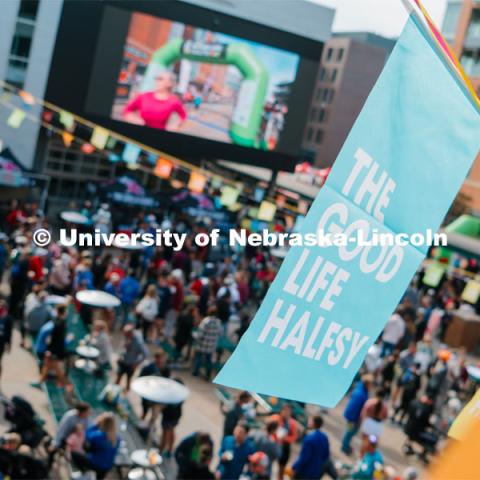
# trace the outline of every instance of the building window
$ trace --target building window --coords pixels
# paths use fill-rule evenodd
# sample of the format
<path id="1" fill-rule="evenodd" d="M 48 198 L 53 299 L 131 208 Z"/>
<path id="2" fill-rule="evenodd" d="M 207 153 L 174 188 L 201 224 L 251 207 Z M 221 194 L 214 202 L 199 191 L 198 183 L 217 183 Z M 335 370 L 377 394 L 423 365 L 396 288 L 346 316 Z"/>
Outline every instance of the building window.
<path id="1" fill-rule="evenodd" d="M 316 93 L 316 94 L 315 98 L 317 102 L 320 101 L 323 93 L 323 89 L 321 88 L 319 88 Z"/>
<path id="2" fill-rule="evenodd" d="M 18 17 L 22 19 L 32 20 L 32 21 L 36 19 L 39 4 L 39 0 L 21 0 L 19 10 Z"/>
<path id="3" fill-rule="evenodd" d="M 309 127 L 307 131 L 307 133 L 306 138 L 307 142 L 311 142 L 312 140 L 313 135 L 313 131 L 311 127 Z"/>
<path id="4" fill-rule="evenodd" d="M 310 120 L 315 120 L 317 113 L 317 112 L 316 108 L 312 108 L 310 114 Z"/>
<path id="5" fill-rule="evenodd" d="M 332 103 L 334 95 L 334 90 L 332 89 L 328 89 L 327 94 L 328 95 L 324 95 L 324 99 L 325 103 L 329 104 Z"/>
<path id="6" fill-rule="evenodd" d="M 327 100 L 329 96 L 330 89 L 326 88 L 323 90 L 322 101 L 327 102 Z"/>
<path id="7" fill-rule="evenodd" d="M 344 48 L 340 48 L 337 53 L 337 62 L 341 62 L 343 58 L 344 54 Z"/>
<path id="8" fill-rule="evenodd" d="M 477 9 L 472 11 L 472 14 L 470 23 L 467 31 L 466 42 L 474 40 L 476 41 L 480 40 L 480 10 Z M 476 43 L 475 46 L 477 46 Z"/>
<path id="9" fill-rule="evenodd" d="M 457 29 L 458 23 L 460 16 L 462 6 L 461 2 L 449 2 L 446 11 L 444 19 L 443 24 L 442 32 L 449 42 L 453 42 L 455 38 Z"/>
<path id="10" fill-rule="evenodd" d="M 315 137 L 315 143 L 317 144 L 321 144 L 323 139 L 323 130 L 319 129 L 320 130 L 317 130 Z"/>
<path id="11" fill-rule="evenodd" d="M 326 76 L 326 72 L 327 72 L 325 68 L 323 66 L 320 71 L 319 79 L 320 81 L 324 81 Z"/>
<path id="12" fill-rule="evenodd" d="M 5 78 L 7 82 L 12 84 L 23 89 L 30 54 L 35 25 L 35 21 L 38 11 L 38 0 L 21 0 L 14 34 L 12 41 Z"/>
<path id="13" fill-rule="evenodd" d="M 333 55 L 333 48 L 328 48 L 327 53 L 326 60 L 329 61 L 332 59 Z"/>
<path id="14" fill-rule="evenodd" d="M 326 110 L 324 108 L 320 108 L 318 114 L 318 121 L 319 123 L 323 123 L 325 121 L 326 117 Z"/>
<path id="15" fill-rule="evenodd" d="M 480 76 L 480 50 L 466 49 L 463 53 L 461 59 L 461 64 L 467 74 L 471 76 L 476 77 Z"/>
<path id="16" fill-rule="evenodd" d="M 330 80 L 333 84 L 336 80 L 337 76 L 337 69 L 333 69 L 331 75 Z"/>

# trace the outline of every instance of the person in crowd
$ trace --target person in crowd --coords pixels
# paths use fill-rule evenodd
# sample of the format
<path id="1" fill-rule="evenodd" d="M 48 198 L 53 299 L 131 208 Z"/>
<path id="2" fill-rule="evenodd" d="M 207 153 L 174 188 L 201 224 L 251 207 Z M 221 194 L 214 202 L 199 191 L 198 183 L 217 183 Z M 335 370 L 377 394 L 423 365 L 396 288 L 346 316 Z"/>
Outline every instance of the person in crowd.
<path id="1" fill-rule="evenodd" d="M 54 457 L 58 450 L 65 448 L 68 437 L 74 432 L 78 425 L 82 425 L 83 431 L 86 431 L 89 425 L 89 419 L 91 410 L 89 404 L 84 402 L 77 402 L 74 408 L 67 411 L 62 417 L 58 425 L 56 433 L 51 444 L 48 449 L 49 457 L 49 465 L 52 465 Z"/>
<path id="2" fill-rule="evenodd" d="M 240 420 L 244 419 L 245 409 L 246 406 L 251 403 L 252 399 L 251 394 L 247 391 L 243 391 L 238 394 L 234 404 L 231 406 L 229 410 L 225 412 L 225 418 L 224 422 L 223 437 L 225 437 L 233 434 L 233 430 Z"/>
<path id="3" fill-rule="evenodd" d="M 29 270 L 29 249 L 25 247 L 23 248 L 19 248 L 19 252 L 13 260 L 10 272 L 10 286 L 9 309 L 12 316 L 16 319 L 21 319 L 21 306 L 27 291 L 29 280 L 28 274 Z"/>
<path id="4" fill-rule="evenodd" d="M 407 415 L 410 404 L 416 397 L 421 385 L 421 378 L 419 374 L 419 364 L 416 363 L 406 371 L 402 377 L 401 382 L 402 392 L 399 405 L 395 409 L 392 419 L 393 421 L 402 424 L 405 417 Z"/>
<path id="5" fill-rule="evenodd" d="M 361 449 L 365 452 L 362 457 L 353 470 L 351 476 L 352 480 L 371 480 L 375 478 L 375 473 L 378 465 L 383 465 L 384 463 L 383 457 L 378 450 L 378 440 L 374 435 L 370 435 L 364 440 L 365 446 Z"/>
<path id="6" fill-rule="evenodd" d="M 381 368 L 381 379 L 382 387 L 387 396 L 390 393 L 395 376 L 395 371 L 399 356 L 398 350 L 395 350 L 392 354 L 388 355 L 384 360 L 383 366 Z"/>
<path id="7" fill-rule="evenodd" d="M 99 355 L 97 359 L 97 362 L 101 370 L 105 371 L 110 369 L 112 365 L 112 348 L 110 336 L 108 330 L 107 323 L 103 320 L 98 319 L 94 321 L 91 341 L 92 345 L 96 347 L 99 351 Z"/>
<path id="8" fill-rule="evenodd" d="M 114 466 L 114 461 L 118 451 L 120 440 L 117 435 L 115 417 L 113 413 L 107 412 L 98 416 L 95 420 L 94 424 L 87 429 L 86 434 L 86 441 L 88 445 L 88 450 L 86 454 L 80 453 L 75 451 L 71 451 L 72 461 L 81 471 L 94 470 L 97 480 L 103 480 L 108 473 Z"/>
<path id="9" fill-rule="evenodd" d="M 242 476 L 242 480 L 244 478 L 250 480 L 270 480 L 271 477 L 269 473 L 271 469 L 270 459 L 263 451 L 257 451 L 248 457 L 248 463 L 244 469 Z"/>
<path id="10" fill-rule="evenodd" d="M 140 371 L 139 376 L 151 376 L 170 377 L 170 371 L 167 365 L 167 357 L 166 353 L 162 350 L 157 350 L 154 355 L 153 361 L 145 364 Z M 152 403 L 145 399 L 142 399 L 142 419 L 145 419 L 148 413 L 152 406 Z"/>
<path id="11" fill-rule="evenodd" d="M 136 307 L 135 312 L 137 315 L 139 325 L 141 325 L 143 333 L 144 340 L 148 341 L 152 340 L 154 320 L 155 320 L 159 312 L 159 299 L 155 285 L 149 285 L 144 296 L 139 302 Z"/>
<path id="12" fill-rule="evenodd" d="M 126 389 L 129 390 L 130 386 L 130 381 L 138 366 L 149 356 L 149 352 L 139 331 L 135 329 L 132 324 L 127 324 L 123 329 L 124 342 L 122 350 L 117 363 L 118 368 L 117 373 L 116 384 L 120 384 L 122 377 L 126 375 Z"/>
<path id="13" fill-rule="evenodd" d="M 63 253 L 60 257 L 54 260 L 52 269 L 51 269 L 49 277 L 49 288 L 52 294 L 63 296 L 69 293 L 72 280 L 71 276 L 70 263 L 71 260 L 69 255 Z"/>
<path id="14" fill-rule="evenodd" d="M 73 287 L 75 291 L 82 286 L 86 289 L 90 290 L 94 288 L 93 281 L 93 274 L 91 270 L 92 260 L 87 256 L 83 256 L 80 260 L 79 264 L 75 267 L 75 274 L 73 282 Z"/>
<path id="15" fill-rule="evenodd" d="M 411 367 L 415 363 L 416 359 L 417 350 L 417 346 L 415 342 L 411 342 L 408 347 L 408 348 L 402 351 L 399 356 L 399 359 L 396 365 L 395 374 L 391 398 L 391 404 L 394 409 L 398 398 L 401 393 L 402 388 L 402 379 L 405 374 Z"/>
<path id="16" fill-rule="evenodd" d="M 84 446 L 86 437 L 85 429 L 82 423 L 77 423 L 74 428 L 74 429 L 67 438 L 65 442 L 66 450 L 69 460 L 73 451 L 80 454 L 85 454 Z"/>
<path id="17" fill-rule="evenodd" d="M 363 406 L 360 417 L 361 419 L 361 429 L 363 436 L 367 436 L 374 435 L 379 440 L 383 431 L 384 426 L 383 422 L 388 418 L 388 406 L 385 400 L 385 393 L 383 389 L 378 389 L 373 398 L 368 399 Z"/>
<path id="18" fill-rule="evenodd" d="M 182 403 L 166 405 L 162 411 L 162 418 L 161 422 L 162 432 L 159 445 L 163 458 L 170 458 L 172 455 L 173 449 L 175 442 L 175 429 L 179 422 L 182 415 Z M 183 385 L 183 381 L 179 378 L 174 378 L 174 381 Z"/>
<path id="19" fill-rule="evenodd" d="M 281 447 L 276 435 L 279 426 L 277 422 L 269 420 L 265 425 L 264 430 L 256 430 L 250 433 L 249 437 L 251 438 L 255 446 L 257 452 L 262 452 L 267 455 L 268 459 L 269 459 L 268 466 L 266 473 L 270 479 L 273 463 L 279 459 L 281 454 Z"/>
<path id="20" fill-rule="evenodd" d="M 42 290 L 38 293 L 37 297 L 37 301 L 32 305 L 30 309 L 25 309 L 25 322 L 24 326 L 25 330 L 25 335 L 30 335 L 34 339 L 35 339 L 39 331 L 44 324 L 47 323 L 51 316 L 50 310 L 46 302 L 47 296 L 47 292 Z"/>
<path id="21" fill-rule="evenodd" d="M 203 319 L 199 326 L 196 339 L 194 365 L 193 376 L 199 376 L 201 367 L 204 366 L 206 371 L 205 379 L 210 380 L 212 368 L 212 359 L 217 347 L 218 342 L 221 336 L 223 331 L 221 323 L 217 315 L 217 311 L 215 307 L 210 307 L 207 317 Z"/>
<path id="22" fill-rule="evenodd" d="M 200 463 L 200 457 L 199 453 L 203 450 L 205 451 L 209 450 L 213 452 L 213 441 L 208 433 L 203 431 L 196 431 L 183 439 L 178 445 L 174 453 L 174 455 L 178 468 L 177 480 L 183 480 L 189 478 L 196 478 L 187 474 L 193 470 L 204 469 Z M 204 459 L 203 463 L 205 465 L 206 459 Z"/>
<path id="23" fill-rule="evenodd" d="M 327 435 L 322 430 L 323 418 L 317 414 L 309 419 L 309 426 L 313 431 L 304 438 L 299 456 L 292 466 L 295 478 L 300 478 L 306 480 L 313 480 L 321 478 L 327 471 L 333 474 L 332 478 L 336 478 L 336 473 L 330 458 L 330 447 Z"/>
<path id="24" fill-rule="evenodd" d="M 189 462 L 185 468 L 181 473 L 185 476 L 180 477 L 176 477 L 180 480 L 186 479 L 197 480 L 214 480 L 216 475 L 211 471 L 209 466 L 212 460 L 213 456 L 213 450 L 211 446 L 207 444 L 204 444 L 199 447 L 198 452 L 198 460 Z"/>
<path id="25" fill-rule="evenodd" d="M 175 358 L 181 360 L 183 349 L 187 346 L 187 353 L 186 358 L 189 358 L 190 350 L 192 345 L 193 337 L 192 333 L 198 317 L 198 309 L 194 303 L 187 304 L 178 317 L 176 331 L 174 338 L 175 346 Z"/>
<path id="26" fill-rule="evenodd" d="M 418 399 L 416 399 L 411 402 L 408 410 L 408 415 L 404 430 L 407 439 L 405 445 L 405 450 L 407 454 L 412 454 L 414 451 L 412 445 L 413 442 L 417 442 L 424 446 L 424 456 L 429 446 L 435 445 L 437 439 L 434 434 L 428 431 L 430 426 L 430 419 L 434 411 L 434 400 L 427 395 L 423 395 Z"/>
<path id="27" fill-rule="evenodd" d="M 234 430 L 233 435 L 225 437 L 222 442 L 219 454 L 220 461 L 217 469 L 216 476 L 217 479 L 222 479 L 235 480 L 239 479 L 245 466 L 248 462 L 249 456 L 255 452 L 255 447 L 253 443 L 248 437 L 249 428 L 246 423 L 242 423 L 237 424 Z"/>
<path id="28" fill-rule="evenodd" d="M 176 131 L 180 128 L 187 118 L 187 114 L 180 99 L 173 93 L 175 86 L 175 77 L 172 72 L 165 70 L 157 75 L 155 79 L 155 87 L 153 91 L 142 93 L 139 94 L 129 101 L 123 111 L 123 119 L 129 122 L 145 125 L 149 127 L 163 130 Z"/>
<path id="29" fill-rule="evenodd" d="M 10 351 L 12 332 L 12 327 L 13 322 L 8 310 L 8 304 L 4 299 L 0 299 L 0 377 L 3 369 L 2 365 L 2 361 L 4 353 Z"/>
<path id="30" fill-rule="evenodd" d="M 402 316 L 403 312 L 401 308 L 397 308 L 395 312 L 390 318 L 385 327 L 382 334 L 382 344 L 381 357 L 383 358 L 391 354 L 396 348 L 400 341 L 404 335 L 405 331 L 405 322 Z"/>
<path id="31" fill-rule="evenodd" d="M 278 461 L 279 468 L 278 469 L 278 480 L 282 480 L 285 472 L 285 469 L 289 461 L 291 453 L 291 448 L 298 438 L 297 425 L 292 415 L 292 407 L 289 403 L 285 403 L 282 407 L 279 413 L 271 416 L 270 420 L 278 423 L 278 428 L 276 435 L 281 447 L 281 452 Z"/>
<path id="32" fill-rule="evenodd" d="M 120 286 L 119 290 L 121 302 L 122 314 L 122 326 L 127 324 L 129 321 L 129 317 L 134 305 L 138 298 L 140 293 L 140 284 L 134 275 L 134 270 L 130 268 L 128 271 L 127 276 L 120 282 Z"/>
<path id="33" fill-rule="evenodd" d="M 347 422 L 347 427 L 342 440 L 342 451 L 349 456 L 352 452 L 351 441 L 359 430 L 361 421 L 361 413 L 365 404 L 368 399 L 369 391 L 373 383 L 373 378 L 371 374 L 365 374 L 354 388 L 344 412 L 344 417 Z"/>
<path id="34" fill-rule="evenodd" d="M 44 359 L 39 384 L 45 382 L 49 374 L 50 370 L 54 370 L 56 374 L 57 385 L 61 386 L 65 386 L 65 377 L 63 363 L 67 356 L 66 343 L 67 325 L 66 327 L 67 309 L 67 305 L 61 304 L 56 306 L 56 314 L 53 320 L 53 327 L 50 333 L 47 349 L 44 354 Z"/>

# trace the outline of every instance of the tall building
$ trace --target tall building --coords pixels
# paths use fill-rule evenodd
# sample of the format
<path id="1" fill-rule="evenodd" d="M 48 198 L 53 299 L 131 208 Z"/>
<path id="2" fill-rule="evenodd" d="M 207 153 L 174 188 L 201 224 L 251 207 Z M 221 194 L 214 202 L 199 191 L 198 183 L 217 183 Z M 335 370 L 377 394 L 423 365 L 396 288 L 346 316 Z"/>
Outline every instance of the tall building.
<path id="1" fill-rule="evenodd" d="M 0 27 L 0 80 L 7 82 L 25 90 L 37 97 L 43 98 L 47 83 L 51 60 L 63 3 L 63 0 L 9 0 L 1 2 Z M 24 122 L 20 130 L 12 129 L 4 124 L 10 112 L 9 108 L 0 108 L 0 138 L 4 144 L 9 146 L 26 168 L 33 168 L 38 136 L 40 127 L 38 122 Z M 29 110 L 29 115 L 40 116 L 40 109 L 34 106 Z"/>
<path id="2" fill-rule="evenodd" d="M 303 156 L 305 160 L 313 162 L 317 166 L 323 168 L 333 164 L 338 154 L 380 73 L 396 41 L 372 34 L 360 32 L 337 35 L 330 39 L 325 45 L 317 77 L 317 84 L 314 90 L 303 142 Z"/>
<path id="3" fill-rule="evenodd" d="M 480 95 L 480 1 L 468 0 L 449 0 L 443 24 L 442 32 L 460 61 L 465 71 L 469 76 L 476 91 Z M 480 154 L 471 169 L 468 176 L 463 185 L 458 198 L 458 202 L 468 208 L 480 214 Z"/>

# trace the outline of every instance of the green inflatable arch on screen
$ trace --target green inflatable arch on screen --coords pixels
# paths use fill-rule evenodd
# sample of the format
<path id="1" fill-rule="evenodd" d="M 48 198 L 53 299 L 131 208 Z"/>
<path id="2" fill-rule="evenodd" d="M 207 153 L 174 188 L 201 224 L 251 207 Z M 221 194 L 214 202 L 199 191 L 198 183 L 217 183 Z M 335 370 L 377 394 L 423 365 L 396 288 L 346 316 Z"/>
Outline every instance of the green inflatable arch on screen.
<path id="1" fill-rule="evenodd" d="M 161 48 L 154 52 L 145 74 L 145 81 L 152 80 L 158 72 L 160 68 L 165 69 L 175 62 L 183 59 L 205 63 L 232 65 L 236 66 L 243 77 L 229 129 L 229 133 L 233 143 L 248 147 L 260 148 L 260 143 L 257 136 L 261 125 L 263 110 L 267 92 L 268 78 L 267 70 L 247 45 L 239 43 L 227 44 L 216 43 L 212 44 L 207 44 L 191 40 L 175 39 L 170 41 Z"/>

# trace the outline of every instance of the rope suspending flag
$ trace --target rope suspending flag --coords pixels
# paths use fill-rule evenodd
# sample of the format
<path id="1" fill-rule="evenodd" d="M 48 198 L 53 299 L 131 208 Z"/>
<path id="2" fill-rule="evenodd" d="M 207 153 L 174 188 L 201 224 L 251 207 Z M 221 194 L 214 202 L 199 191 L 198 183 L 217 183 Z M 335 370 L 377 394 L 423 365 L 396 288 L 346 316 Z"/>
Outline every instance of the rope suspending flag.
<path id="1" fill-rule="evenodd" d="M 353 238 L 360 230 L 367 239 L 375 229 L 379 233 L 404 233 L 408 235 L 437 230 L 480 148 L 480 114 L 476 103 L 419 16 L 414 12 L 410 17 L 385 67 L 347 139 L 324 186 L 302 222 L 301 234 L 340 233 Z M 220 384 L 270 395 L 332 407 L 344 396 L 369 349 L 378 337 L 428 250 L 428 244 L 421 247 L 393 245 L 370 246 L 357 243 L 336 246 L 292 247 L 253 321 L 231 357 L 215 379 Z"/>

